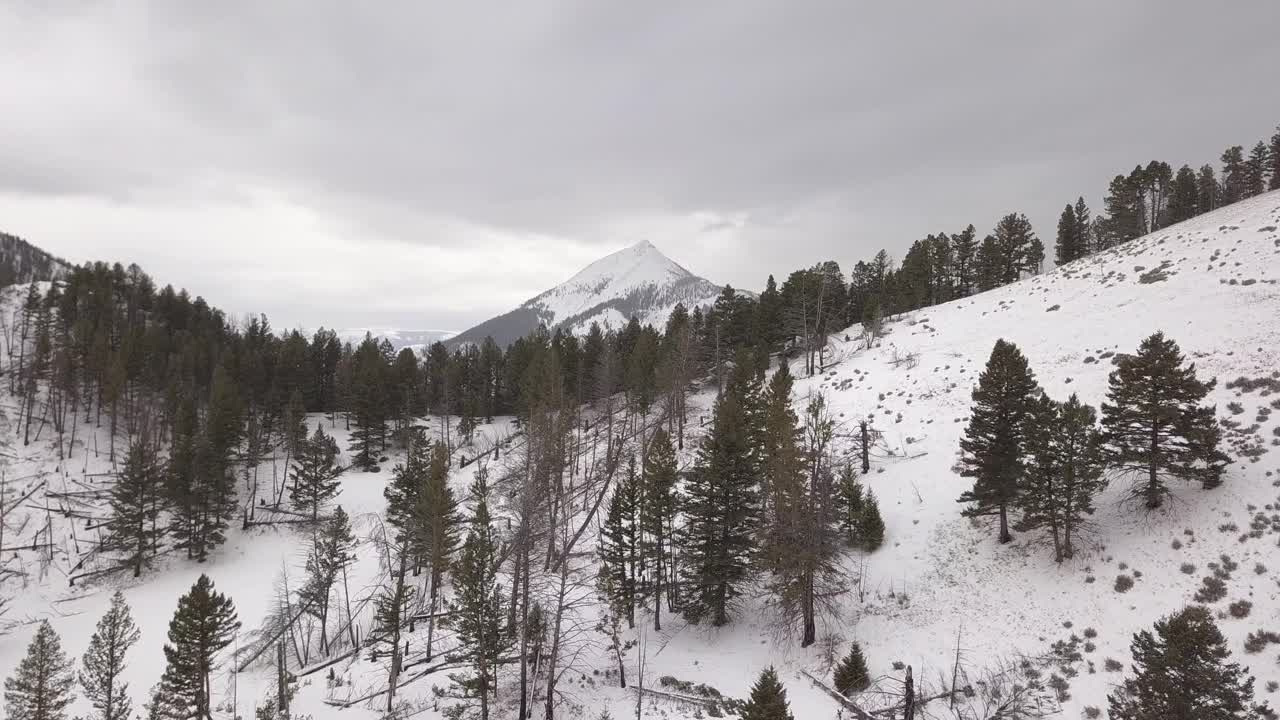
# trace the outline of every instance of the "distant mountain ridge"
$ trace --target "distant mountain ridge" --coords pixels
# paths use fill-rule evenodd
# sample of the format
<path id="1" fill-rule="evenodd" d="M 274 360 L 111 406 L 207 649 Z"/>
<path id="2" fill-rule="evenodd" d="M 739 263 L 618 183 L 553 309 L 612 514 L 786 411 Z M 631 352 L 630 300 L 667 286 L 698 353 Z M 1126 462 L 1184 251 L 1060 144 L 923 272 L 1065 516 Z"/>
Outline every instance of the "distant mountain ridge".
<path id="1" fill-rule="evenodd" d="M 386 339 L 397 351 L 404 348 L 421 349 L 428 347 L 437 341 L 446 341 L 456 335 L 456 331 L 442 330 L 410 330 L 391 328 L 350 328 L 336 331 L 340 340 L 358 345 L 365 337 L 367 333 L 375 338 Z"/>
<path id="2" fill-rule="evenodd" d="M 71 264 L 14 235 L 0 232 L 0 287 L 37 281 L 48 281 L 62 276 L 71 269 Z"/>
<path id="3" fill-rule="evenodd" d="M 480 342 L 490 336 L 503 347 L 543 325 L 550 329 L 560 328 L 576 334 L 585 334 L 595 321 L 605 328 L 622 329 L 634 315 L 640 323 L 662 328 L 676 305 L 682 303 L 690 310 L 711 305 L 722 291 L 721 286 L 694 274 L 665 255 L 649 241 L 642 241 L 591 263 L 565 282 L 538 295 L 513 310 L 481 323 L 448 340 L 451 345 Z"/>

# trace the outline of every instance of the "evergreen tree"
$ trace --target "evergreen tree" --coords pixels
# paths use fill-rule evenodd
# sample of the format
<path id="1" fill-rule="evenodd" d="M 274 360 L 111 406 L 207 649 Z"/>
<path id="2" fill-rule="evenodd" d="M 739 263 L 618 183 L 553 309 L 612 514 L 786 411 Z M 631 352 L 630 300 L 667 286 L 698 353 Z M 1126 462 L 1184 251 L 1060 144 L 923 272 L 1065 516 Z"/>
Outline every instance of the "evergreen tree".
<path id="1" fill-rule="evenodd" d="M 1029 419 L 1030 431 L 1026 438 L 1025 480 L 1020 488 L 1017 503 L 1023 514 L 1014 528 L 1019 531 L 1042 530 L 1052 538 L 1056 563 L 1073 555 L 1071 539 L 1086 515 L 1094 513 L 1093 496 L 1103 488 L 1099 434 L 1096 427 L 1096 412 L 1073 394 L 1066 403 L 1057 403 L 1042 394 L 1033 404 Z"/>
<path id="2" fill-rule="evenodd" d="M 1117 175 L 1111 181 L 1104 202 L 1107 217 L 1104 224 L 1103 249 L 1108 249 L 1126 241 L 1142 236 L 1146 232 L 1145 219 L 1145 207 L 1142 197 L 1141 168 L 1129 176 Z"/>
<path id="3" fill-rule="evenodd" d="M 836 690 L 846 697 L 849 697 L 868 688 L 871 682 L 865 658 L 859 644 L 854 641 L 849 652 L 837 665 L 834 672 L 834 683 Z"/>
<path id="4" fill-rule="evenodd" d="M 1207 164 L 1201 167 L 1197 175 L 1197 209 L 1200 214 L 1216 209 L 1222 204 L 1221 187 L 1216 177 L 1214 168 Z"/>
<path id="5" fill-rule="evenodd" d="M 741 720 L 795 720 L 789 709 L 786 691 L 772 666 L 763 671 L 753 687 L 749 698 L 742 712 Z"/>
<path id="6" fill-rule="evenodd" d="M 488 720 L 491 695 L 495 693 L 497 661 L 509 642 L 503 630 L 502 589 L 497 579 L 498 561 L 498 545 L 492 529 L 488 505 L 488 490 L 486 473 L 481 469 L 470 492 L 474 508 L 469 531 L 454 571 L 455 598 L 452 606 L 460 648 L 470 660 L 470 670 L 467 674 L 454 677 L 465 693 L 479 704 L 481 720 Z"/>
<path id="7" fill-rule="evenodd" d="M 970 224 L 960 233 L 951 236 L 952 243 L 954 278 L 955 290 L 957 297 L 966 297 L 972 294 L 976 286 L 975 273 L 975 260 L 978 247 L 975 228 Z"/>
<path id="8" fill-rule="evenodd" d="M 386 561 L 388 577 L 387 584 L 382 587 L 375 599 L 372 637 L 375 647 L 384 648 L 389 657 L 387 701 L 386 709 L 389 714 L 394 708 L 394 700 L 406 650 L 402 646 L 401 640 L 404 630 L 410 623 L 411 606 L 415 593 L 415 588 L 409 584 L 407 574 L 412 551 L 403 535 L 394 542 L 388 544 Z M 375 649 L 373 659 L 377 660 L 380 653 Z"/>
<path id="9" fill-rule="evenodd" d="M 213 705 L 211 675 L 216 666 L 217 655 L 228 646 L 241 626 L 232 601 L 214 589 L 214 583 L 203 573 L 188 593 L 180 598 L 174 616 L 169 625 L 168 641 L 163 648 L 167 664 L 152 706 L 161 716 L 174 720 L 194 720 L 210 718 Z"/>
<path id="10" fill-rule="evenodd" d="M 13 677 L 4 680 L 4 696 L 6 716 L 10 720 L 65 720 L 66 708 L 75 699 L 71 691 L 75 681 L 71 671 L 71 664 L 61 647 L 60 639 L 47 620 L 43 620 L 38 626 L 25 656 L 18 666 Z"/>
<path id="11" fill-rule="evenodd" d="M 96 711 L 95 720 L 128 720 L 132 712 L 132 703 L 128 693 L 128 685 L 121 677 L 125 668 L 125 655 L 140 637 L 140 632 L 135 624 L 123 595 L 118 590 L 112 597 L 108 611 L 99 621 L 83 657 L 79 680 L 87 698 Z"/>
<path id="12" fill-rule="evenodd" d="M 1268 190 L 1275 190 L 1280 189 L 1280 125 L 1278 125 L 1276 131 L 1271 137 L 1269 145 L 1270 175 Z"/>
<path id="13" fill-rule="evenodd" d="M 1169 491 L 1165 480 L 1170 477 L 1200 482 L 1205 489 L 1218 487 L 1228 459 L 1219 449 L 1221 433 L 1215 419 L 1214 406 L 1198 406 L 1215 385 L 1215 381 L 1201 382 L 1196 376 L 1194 364 L 1186 364 L 1176 343 L 1158 332 L 1143 341 L 1136 355 L 1123 355 L 1118 358 L 1117 367 L 1109 376 L 1108 402 L 1102 404 L 1104 453 L 1109 465 L 1138 478 L 1129 496 L 1134 499 L 1142 499 L 1149 510 L 1160 507 Z"/>
<path id="14" fill-rule="evenodd" d="M 879 549 L 883 544 L 885 532 L 885 525 L 879 509 L 877 498 L 871 490 L 867 489 L 863 495 L 857 529 L 858 547 L 866 552 L 873 552 Z"/>
<path id="15" fill-rule="evenodd" d="M 1043 246 L 1035 234 L 1029 221 L 1024 214 L 1010 213 L 1002 218 L 997 224 L 993 233 L 997 255 L 997 278 L 1000 285 L 1016 282 L 1023 273 L 1037 273 L 1044 258 Z"/>
<path id="16" fill-rule="evenodd" d="M 983 240 L 979 246 L 975 256 L 975 267 L 974 274 L 976 289 L 980 292 L 990 290 L 1000 286 L 1005 283 L 1005 277 L 1003 257 L 1002 251 L 994 235 L 988 234 Z"/>
<path id="17" fill-rule="evenodd" d="M 295 508 L 311 517 L 312 522 L 318 521 L 320 509 L 337 496 L 340 486 L 339 476 L 342 470 L 335 465 L 338 452 L 337 443 L 318 425 L 310 438 L 300 443 L 291 474 L 290 498 Z"/>
<path id="18" fill-rule="evenodd" d="M 422 428 L 415 428 L 409 435 L 408 446 L 404 462 L 396 465 L 392 471 L 392 480 L 384 488 L 384 497 L 387 502 L 387 521 L 397 530 L 396 537 L 414 552 L 413 542 L 419 534 L 417 530 L 417 514 L 430 470 L 430 454 L 432 445 L 426 438 Z"/>
<path id="19" fill-rule="evenodd" d="M 857 479 L 852 463 L 846 463 L 841 469 L 837 487 L 840 496 L 841 512 L 840 528 L 850 547 L 861 547 L 860 529 L 864 515 L 864 489 Z"/>
<path id="20" fill-rule="evenodd" d="M 999 516 L 998 540 L 1002 543 L 1010 542 L 1008 511 L 1016 499 L 1023 472 L 1023 447 L 1028 430 L 1028 416 L 1037 386 L 1026 359 L 1015 345 L 1000 339 L 996 343 L 986 366 L 972 395 L 974 403 L 966 432 L 960 443 L 961 455 L 958 465 L 961 476 L 974 479 L 974 487 L 960 496 L 958 502 L 971 504 L 961 513 L 966 517 Z"/>
<path id="21" fill-rule="evenodd" d="M 1057 229 L 1056 254 L 1055 260 L 1057 265 L 1063 265 L 1084 256 L 1085 252 L 1082 240 L 1078 235 L 1079 226 L 1076 220 L 1075 209 L 1071 204 L 1067 204 L 1059 218 Z"/>
<path id="22" fill-rule="evenodd" d="M 1216 626 L 1208 609 L 1202 606 L 1191 606 L 1157 621 L 1153 632 L 1144 630 L 1135 634 L 1131 647 L 1133 658 L 1133 676 L 1125 679 L 1123 685 L 1108 696 L 1110 717 L 1116 720 L 1170 720 L 1176 718 L 1203 720 L 1251 720 L 1271 715 L 1265 703 L 1253 705 L 1253 678 L 1237 663 L 1229 662 L 1230 654 L 1223 636 Z"/>
<path id="23" fill-rule="evenodd" d="M 444 443 L 437 441 L 433 445 L 424 488 L 419 500 L 415 519 L 416 543 L 421 558 L 430 568 L 430 588 L 428 604 L 429 622 L 427 656 L 431 658 L 435 624 L 434 616 L 439 602 L 441 584 L 445 573 L 450 571 L 459 545 L 459 529 L 462 521 L 458 511 L 458 503 L 448 483 L 449 457 Z"/>
<path id="24" fill-rule="evenodd" d="M 1237 145 L 1227 148 L 1221 157 L 1222 166 L 1221 205 L 1228 205 L 1247 197 L 1248 182 L 1246 165 L 1242 146 Z"/>
<path id="25" fill-rule="evenodd" d="M 646 588 L 646 595 L 652 600 L 654 613 L 654 629 L 661 631 L 661 614 L 664 592 L 671 593 L 667 586 L 671 565 L 669 560 L 676 508 L 677 457 L 670 437 L 664 429 L 658 428 L 651 437 L 641 481 L 641 494 L 644 499 L 640 514 L 642 564 L 652 573 Z"/>
<path id="26" fill-rule="evenodd" d="M 1267 191 L 1267 176 L 1271 162 L 1268 146 L 1260 140 L 1251 150 L 1244 166 L 1243 189 L 1244 197 L 1252 197 Z"/>
<path id="27" fill-rule="evenodd" d="M 610 598 L 613 611 L 620 617 L 625 617 L 630 627 L 634 627 L 636 589 L 634 560 L 638 549 L 633 545 L 636 535 L 636 483 L 633 471 L 622 479 L 610 500 L 605 522 L 600 532 L 599 553 L 603 572 L 608 575 L 608 587 L 613 594 Z"/>
<path id="28" fill-rule="evenodd" d="M 1081 195 L 1077 200 L 1074 207 L 1074 218 L 1076 227 L 1073 231 L 1081 256 L 1087 256 L 1095 251 L 1094 243 L 1093 222 L 1091 212 Z"/>
<path id="29" fill-rule="evenodd" d="M 722 626 L 729 622 L 729 612 L 749 578 L 755 551 L 754 538 L 759 516 L 758 492 L 760 469 L 759 379 L 754 376 L 747 354 L 740 351 L 733 372 L 714 403 L 710 430 L 699 448 L 696 462 L 682 499 L 685 522 L 680 534 L 683 562 L 680 569 L 682 582 L 689 592 L 683 595 L 683 614 L 691 623 L 709 619 L 714 626 Z"/>
<path id="30" fill-rule="evenodd" d="M 309 615 L 315 618 L 321 628 L 321 652 L 328 652 L 328 622 L 333 590 L 338 579 L 355 560 L 355 541 L 350 526 L 348 516 L 339 505 L 331 517 L 324 520 L 319 530 L 313 533 L 312 546 L 305 563 L 306 582 L 299 591 L 299 601 Z"/>
<path id="31" fill-rule="evenodd" d="M 111 488 L 110 504 L 111 512 L 102 548 L 126 553 L 125 564 L 132 567 L 134 577 L 138 577 L 156 553 L 163 530 L 158 527 L 158 518 L 163 507 L 163 475 L 157 463 L 152 442 L 144 431 L 131 444 L 126 460 L 116 484 Z"/>
<path id="32" fill-rule="evenodd" d="M 367 471 L 376 471 L 385 440 L 387 413 L 385 387 L 383 381 L 386 362 L 377 344 L 370 335 L 367 335 L 352 359 L 351 379 L 352 413 L 356 428 L 351 435 L 352 465 Z"/>
<path id="33" fill-rule="evenodd" d="M 1178 171 L 1173 180 L 1168 205 L 1168 223 L 1177 223 L 1192 218 L 1201 212 L 1199 205 L 1199 190 L 1196 174 L 1189 166 L 1183 165 Z"/>

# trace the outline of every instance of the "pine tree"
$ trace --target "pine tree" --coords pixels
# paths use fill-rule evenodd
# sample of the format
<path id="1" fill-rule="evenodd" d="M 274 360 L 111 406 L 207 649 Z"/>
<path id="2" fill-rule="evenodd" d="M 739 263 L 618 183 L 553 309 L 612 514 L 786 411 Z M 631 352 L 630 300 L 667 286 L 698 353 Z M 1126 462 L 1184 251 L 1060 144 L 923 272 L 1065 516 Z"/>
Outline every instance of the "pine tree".
<path id="1" fill-rule="evenodd" d="M 502 590 L 497 578 L 498 562 L 497 540 L 494 536 L 488 506 L 488 490 L 486 474 L 482 468 L 470 492 L 474 508 L 469 531 L 454 571 L 455 598 L 451 606 L 459 644 L 471 664 L 471 670 L 464 675 L 452 676 L 466 694 L 478 702 L 481 720 L 489 720 L 490 696 L 495 693 L 497 661 L 510 640 L 503 631 Z"/>
<path id="2" fill-rule="evenodd" d="M 986 366 L 972 395 L 974 403 L 965 435 L 960 444 L 961 454 L 958 466 L 962 477 L 974 478 L 974 487 L 960 496 L 958 502 L 971 504 L 961 513 L 966 517 L 999 516 L 998 540 L 1002 543 L 1010 542 L 1008 512 L 1016 499 L 1023 472 L 1023 445 L 1026 437 L 1028 413 L 1037 386 L 1026 359 L 1015 345 L 1000 339 L 996 343 Z"/>
<path id="3" fill-rule="evenodd" d="M 993 232 L 996 252 L 997 281 L 1001 285 L 1016 282 L 1023 273 L 1037 273 L 1044 258 L 1043 246 L 1035 234 L 1029 221 L 1024 214 L 1010 213 L 1002 218 L 997 224 Z"/>
<path id="4" fill-rule="evenodd" d="M 1092 254 L 1095 250 L 1093 243 L 1093 220 L 1090 210 L 1082 196 L 1077 199 L 1074 208 L 1075 227 L 1073 233 L 1081 257 Z"/>
<path id="5" fill-rule="evenodd" d="M 786 691 L 772 666 L 763 671 L 753 687 L 749 698 L 743 709 L 741 720 L 795 720 L 789 709 Z"/>
<path id="6" fill-rule="evenodd" d="M 852 463 L 846 463 L 841 469 L 837 484 L 840 500 L 841 513 L 840 528 L 850 547 L 861 547 L 860 532 L 864 507 L 864 489 L 857 479 Z"/>
<path id="7" fill-rule="evenodd" d="M 1221 205 L 1228 205 L 1247 197 L 1247 170 L 1242 146 L 1230 146 L 1221 156 L 1222 168 Z"/>
<path id="8" fill-rule="evenodd" d="M 352 359 L 351 377 L 352 411 L 356 427 L 351 436 L 352 465 L 367 471 L 377 470 L 385 439 L 387 415 L 386 392 L 383 380 L 386 363 L 377 345 L 371 336 L 367 335 Z"/>
<path id="9" fill-rule="evenodd" d="M 1215 385 L 1215 381 L 1201 382 L 1196 376 L 1194 364 L 1186 365 L 1176 343 L 1158 332 L 1143 341 L 1136 355 L 1123 355 L 1118 358 L 1117 367 L 1109 376 L 1108 402 L 1102 404 L 1104 452 L 1108 464 L 1137 479 L 1129 497 L 1143 500 L 1147 509 L 1159 508 L 1170 492 L 1165 481 L 1169 477 L 1198 482 L 1207 490 L 1219 486 L 1228 458 L 1219 450 L 1220 430 L 1215 420 L 1215 407 L 1198 405 Z"/>
<path id="10" fill-rule="evenodd" d="M 1201 167 L 1197 175 L 1197 209 L 1200 214 L 1216 209 L 1222 204 L 1221 187 L 1216 177 L 1216 173 L 1212 165 L 1205 164 Z"/>
<path id="11" fill-rule="evenodd" d="M 339 476 L 342 470 L 335 465 L 338 451 L 336 443 L 318 424 L 312 436 L 299 444 L 291 474 L 290 498 L 295 508 L 309 516 L 313 522 L 318 521 L 320 509 L 337 496 L 340 486 Z"/>
<path id="12" fill-rule="evenodd" d="M 1258 195 L 1266 191 L 1267 185 L 1267 175 L 1271 161 L 1267 144 L 1260 140 L 1251 150 L 1245 163 L 1243 180 L 1242 185 L 1245 198 Z"/>
<path id="13" fill-rule="evenodd" d="M 321 631 L 321 652 L 328 653 L 328 619 L 334 587 L 338 579 L 355 560 L 355 543 L 347 514 L 339 505 L 331 516 L 324 520 L 319 530 L 313 533 L 312 544 L 305 566 L 307 578 L 299 593 L 299 602 L 318 623 Z"/>
<path id="14" fill-rule="evenodd" d="M 211 717 L 212 695 L 211 674 L 216 667 L 217 654 L 229 646 L 240 626 L 232 600 L 214 590 L 214 583 L 203 573 L 188 593 L 180 598 L 174 616 L 169 625 L 168 641 L 163 648 L 167 664 L 157 692 L 152 701 L 152 707 L 163 716 L 175 720 L 194 720 Z"/>
<path id="15" fill-rule="evenodd" d="M 1082 245 L 1082 239 L 1078 234 L 1079 225 L 1076 220 L 1075 209 L 1071 204 L 1067 204 L 1059 218 L 1057 229 L 1056 254 L 1055 260 L 1057 265 L 1064 265 L 1081 257 L 1086 253 Z"/>
<path id="16" fill-rule="evenodd" d="M 103 545 L 104 549 L 126 553 L 125 564 L 133 568 L 134 577 L 138 577 L 156 554 L 163 531 L 158 525 L 158 518 L 163 507 L 163 475 L 157 463 L 153 446 L 147 433 L 143 432 L 132 443 L 117 482 L 111 489 L 110 503 L 111 513 Z"/>
<path id="17" fill-rule="evenodd" d="M 629 627 L 634 627 L 636 590 L 634 558 L 638 549 L 634 547 L 636 510 L 635 501 L 636 495 L 634 473 L 624 477 L 615 490 L 608 507 L 605 521 L 600 533 L 599 549 L 602 571 L 608 575 L 608 588 L 613 594 L 610 598 L 614 614 L 627 619 Z"/>
<path id="18" fill-rule="evenodd" d="M 1082 405 L 1074 393 L 1066 403 L 1057 403 L 1042 394 L 1033 404 L 1029 420 L 1030 430 L 1026 439 L 1025 481 L 1020 488 L 1017 503 L 1022 515 L 1015 527 L 1020 532 L 1042 530 L 1052 539 L 1056 563 L 1073 555 L 1071 539 L 1086 515 L 1094 513 L 1093 496 L 1103 488 L 1101 477 L 1103 469 L 1095 411 L 1087 405 Z"/>
<path id="19" fill-rule="evenodd" d="M 418 501 L 414 525 L 417 533 L 416 543 L 421 559 L 428 565 L 430 572 L 430 587 L 428 604 L 429 620 L 427 658 L 431 657 L 434 639 L 435 615 L 440 596 L 440 588 L 444 576 L 452 567 L 459 543 L 459 530 L 462 521 L 458 511 L 458 503 L 448 483 L 449 457 L 444 443 L 438 441 L 433 444 L 424 489 Z"/>
<path id="20" fill-rule="evenodd" d="M 974 275 L 976 288 L 979 292 L 990 290 L 1000 286 L 1005 283 L 1005 277 L 1002 251 L 994 235 L 985 236 L 978 248 L 975 257 L 975 265 Z"/>
<path id="21" fill-rule="evenodd" d="M 1116 720 L 1170 720 L 1176 718 L 1203 720 L 1249 720 L 1269 716 L 1270 712 L 1265 703 L 1253 706 L 1253 678 L 1237 663 L 1229 662 L 1230 654 L 1223 636 L 1216 626 L 1208 609 L 1202 606 L 1191 606 L 1157 621 L 1153 632 L 1144 630 L 1135 634 L 1131 647 L 1133 658 L 1133 676 L 1125 679 L 1123 685 L 1108 696 L 1110 717 Z"/>
<path id="22" fill-rule="evenodd" d="M 421 428 L 415 428 L 408 434 L 408 446 L 404 462 L 396 465 L 392 470 L 393 478 L 384 488 L 384 497 L 387 503 L 386 519 L 396 530 L 396 537 L 413 550 L 413 541 L 417 536 L 417 513 L 430 469 L 430 453 L 432 445 Z"/>
<path id="23" fill-rule="evenodd" d="M 118 590 L 112 597 L 108 611 L 99 621 L 83 657 L 79 680 L 86 697 L 90 701 L 96 712 L 95 720 L 128 720 L 132 712 L 132 703 L 128 693 L 128 684 L 123 681 L 121 676 L 125 668 L 125 655 L 140 637 L 140 632 L 135 624 L 123 595 Z"/>
<path id="24" fill-rule="evenodd" d="M 749 579 L 755 551 L 754 539 L 759 515 L 759 487 L 760 460 L 757 453 L 760 443 L 759 383 L 744 352 L 740 352 L 729 379 L 715 401 L 710 430 L 699 448 L 696 462 L 681 499 L 685 522 L 680 534 L 680 545 L 685 559 L 680 568 L 682 582 L 689 592 L 683 595 L 683 615 L 692 623 L 708 618 L 715 627 L 729 623 L 729 612 Z"/>
<path id="25" fill-rule="evenodd" d="M 1129 176 L 1118 175 L 1113 178 L 1103 201 L 1107 216 L 1104 225 L 1103 249 L 1107 249 L 1145 234 L 1145 209 L 1141 194 L 1141 172 L 1140 168 Z"/>
<path id="26" fill-rule="evenodd" d="M 1171 224 L 1181 222 L 1198 215 L 1201 211 L 1199 205 L 1200 200 L 1197 178 L 1195 173 L 1188 165 L 1183 165 L 1178 171 L 1173 180 L 1168 205 L 1168 220 Z"/>
<path id="27" fill-rule="evenodd" d="M 864 655 L 858 643 L 854 642 L 851 647 L 850 652 L 836 666 L 833 679 L 836 690 L 846 697 L 849 697 L 868 688 L 871 682 Z"/>
<path id="28" fill-rule="evenodd" d="M 866 552 L 873 552 L 879 549 L 883 544 L 885 532 L 885 525 L 879 509 L 877 498 L 871 490 L 867 489 L 863 495 L 857 531 L 858 547 Z"/>
<path id="29" fill-rule="evenodd" d="M 652 602 L 654 611 L 654 630 L 661 630 L 661 611 L 665 592 L 670 592 L 667 586 L 671 565 L 669 560 L 676 508 L 677 457 L 670 437 L 664 429 L 658 428 L 651 437 L 641 481 L 641 494 L 644 498 L 640 516 L 642 564 L 652 572 L 645 593 Z"/>
<path id="30" fill-rule="evenodd" d="M 975 264 L 975 258 L 978 246 L 975 228 L 970 224 L 962 233 L 951 235 L 953 258 L 954 280 L 957 297 L 966 297 L 972 294 L 976 285 L 974 274 Z"/>
<path id="31" fill-rule="evenodd" d="M 1275 190 L 1280 189 L 1280 125 L 1278 125 L 1276 131 L 1271 137 L 1269 147 L 1270 171 L 1269 190 Z"/>
<path id="32" fill-rule="evenodd" d="M 74 683 L 70 662 L 63 651 L 59 637 L 47 620 L 43 620 L 39 625 L 23 659 L 18 666 L 13 677 L 4 680 L 4 694 L 6 717 L 10 720 L 65 720 L 67 707 L 75 699 L 72 690 Z"/>

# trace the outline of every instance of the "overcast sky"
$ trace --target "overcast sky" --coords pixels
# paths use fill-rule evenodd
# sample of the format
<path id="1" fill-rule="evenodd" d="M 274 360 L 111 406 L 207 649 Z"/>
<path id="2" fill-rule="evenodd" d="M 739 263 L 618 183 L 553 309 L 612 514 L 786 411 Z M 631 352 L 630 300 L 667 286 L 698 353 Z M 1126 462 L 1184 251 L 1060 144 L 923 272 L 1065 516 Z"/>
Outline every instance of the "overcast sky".
<path id="1" fill-rule="evenodd" d="M 974 224 L 985 233 L 1004 212 L 1025 211 L 1048 246 L 1062 205 L 1082 194 L 1096 208 L 1110 176 L 1155 157 L 1173 164 L 1215 162 L 1224 147 L 1268 138 L 1280 120 L 1280 4 L 1277 0 L 887 3 L 750 1 L 690 2 L 102 2 L 8 0 L 0 5 L 0 227 L 68 259 L 137 262 L 161 282 L 185 287 L 232 313 L 264 312 L 276 327 L 359 326 L 460 329 L 519 304 L 607 252 L 647 238 L 684 266 L 715 281 L 758 289 L 766 277 L 831 257 L 847 267 L 883 246 L 898 258 L 916 237 Z"/>

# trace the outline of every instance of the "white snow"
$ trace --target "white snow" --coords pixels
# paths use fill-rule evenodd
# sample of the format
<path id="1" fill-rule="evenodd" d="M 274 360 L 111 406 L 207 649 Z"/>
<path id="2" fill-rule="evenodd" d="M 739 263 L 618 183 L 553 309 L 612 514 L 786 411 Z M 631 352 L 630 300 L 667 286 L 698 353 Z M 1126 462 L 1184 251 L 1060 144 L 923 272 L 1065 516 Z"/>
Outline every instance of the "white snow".
<path id="1" fill-rule="evenodd" d="M 873 676 L 900 675 L 890 664 L 900 660 L 929 684 L 950 671 L 957 632 L 971 673 L 1011 653 L 1044 653 L 1053 641 L 1097 630 L 1071 684 L 1062 718 L 1079 717 L 1086 706 L 1106 707 L 1105 695 L 1122 675 L 1104 670 L 1104 657 L 1127 663 L 1129 639 L 1160 616 L 1189 602 L 1208 566 L 1225 553 L 1239 564 L 1216 611 L 1238 598 L 1253 601 L 1250 618 L 1219 620 L 1237 659 L 1253 667 L 1258 695 L 1267 698 L 1266 682 L 1280 679 L 1272 648 L 1257 656 L 1242 653 L 1244 635 L 1280 620 L 1274 514 L 1280 511 L 1280 411 L 1264 412 L 1280 395 L 1228 389 L 1227 380 L 1272 376 L 1280 367 L 1280 193 L 1274 191 L 1005 288 L 891 319 L 878 346 L 862 350 L 857 326 L 833 337 L 826 372 L 796 381 L 797 406 L 812 392 L 826 393 L 849 434 L 867 416 L 884 438 L 865 483 L 877 494 L 887 525 L 885 546 L 874 554 L 849 553 L 843 563 L 860 577 L 818 631 L 862 642 Z M 1095 407 L 1104 397 L 1111 354 L 1129 352 L 1156 329 L 1178 341 L 1201 375 L 1220 379 L 1212 397 L 1220 416 L 1242 422 L 1241 431 L 1227 431 L 1233 461 L 1219 490 L 1175 486 L 1178 501 L 1152 515 L 1118 505 L 1119 487 L 1108 489 L 1075 558 L 1056 566 L 1050 550 L 1033 536 L 1018 534 L 1012 545 L 998 546 L 989 528 L 963 520 L 956 499 L 968 483 L 951 471 L 977 375 L 999 336 L 1018 343 L 1048 394 L 1060 400 L 1073 392 Z M 293 583 L 300 577 L 302 537 L 287 529 L 231 530 L 229 542 L 203 567 L 174 557 L 136 582 L 126 577 L 68 587 L 66 579 L 91 533 L 80 520 L 59 516 L 57 502 L 39 493 L 20 510 L 32 519 L 18 537 L 29 543 L 35 526 L 51 518 L 57 549 L 42 571 L 36 551 L 5 552 L 3 563 L 22 565 L 31 575 L 4 619 L 13 624 L 0 640 L 0 676 L 12 673 L 39 618 L 50 618 L 70 656 L 78 658 L 113 589 L 124 588 L 144 635 L 131 657 L 132 694 L 139 704 L 162 670 L 164 633 L 177 598 L 204 571 L 237 602 L 247 635 L 266 613 L 272 585 L 288 565 Z M 776 664 L 798 719 L 837 718 L 837 705 L 800 673 L 829 676 L 816 647 L 803 650 L 780 636 L 755 591 L 730 627 L 717 630 L 690 626 L 664 612 L 664 631 L 656 634 L 642 612 L 630 637 L 643 642 L 648 687 L 662 674 L 710 685 L 743 699 L 762 666 Z M 46 436 L 24 448 L 13 427 L 14 400 L 0 398 L 0 437 L 9 437 L 0 455 L 10 504 L 34 483 L 90 483 L 107 470 L 105 429 L 86 433 L 71 460 L 60 464 Z M 560 318 L 586 307 L 592 287 L 611 293 L 672 279 L 685 271 L 643 243 L 594 264 L 543 298 Z M 383 489 L 396 455 L 379 474 L 347 473 L 340 502 L 355 518 L 363 543 L 352 595 L 367 596 L 383 571 L 377 552 Z M 323 701 L 357 696 L 383 682 L 386 668 L 365 655 L 334 666 L 343 686 L 328 688 L 323 673 L 303 678 L 294 710 L 317 719 L 378 717 L 378 702 L 339 711 Z M 595 717 L 606 707 L 617 718 L 634 716 L 634 694 L 614 687 L 604 673 L 615 666 L 602 642 L 582 648 L 577 671 L 562 680 L 577 705 L 563 717 Z M 237 685 L 237 712 L 246 718 L 269 690 L 269 670 L 258 666 L 235 676 L 226 662 L 217 676 L 220 700 Z M 430 689 L 448 686 L 447 673 L 436 673 L 401 691 L 425 718 L 439 718 Z M 694 708 L 648 699 L 645 717 L 693 718 Z M 509 419 L 482 428 L 475 452 L 512 431 Z M 689 402 L 694 434 L 712 399 L 706 390 Z M 450 478 L 460 495 L 470 482 L 475 463 Z M 1121 595 L 1112 586 L 1120 573 L 1136 577 L 1135 587 Z M 1252 462 L 1238 453 L 1247 443 L 1268 451 Z M 1256 513 L 1266 514 L 1258 538 L 1247 537 Z M 634 681 L 638 648 L 625 660 Z M 339 417 L 335 434 L 344 448 L 348 440 Z M 689 464 L 696 441 L 688 442 L 680 461 Z M 504 676 L 504 709 L 515 694 Z M 1178 571 L 1187 562 L 1197 565 L 1192 575 Z M 1226 408 L 1229 401 L 1242 404 L 1238 416 Z M 893 362 L 915 354 L 916 364 Z M 1151 283 L 1153 269 L 1168 277 Z"/>

